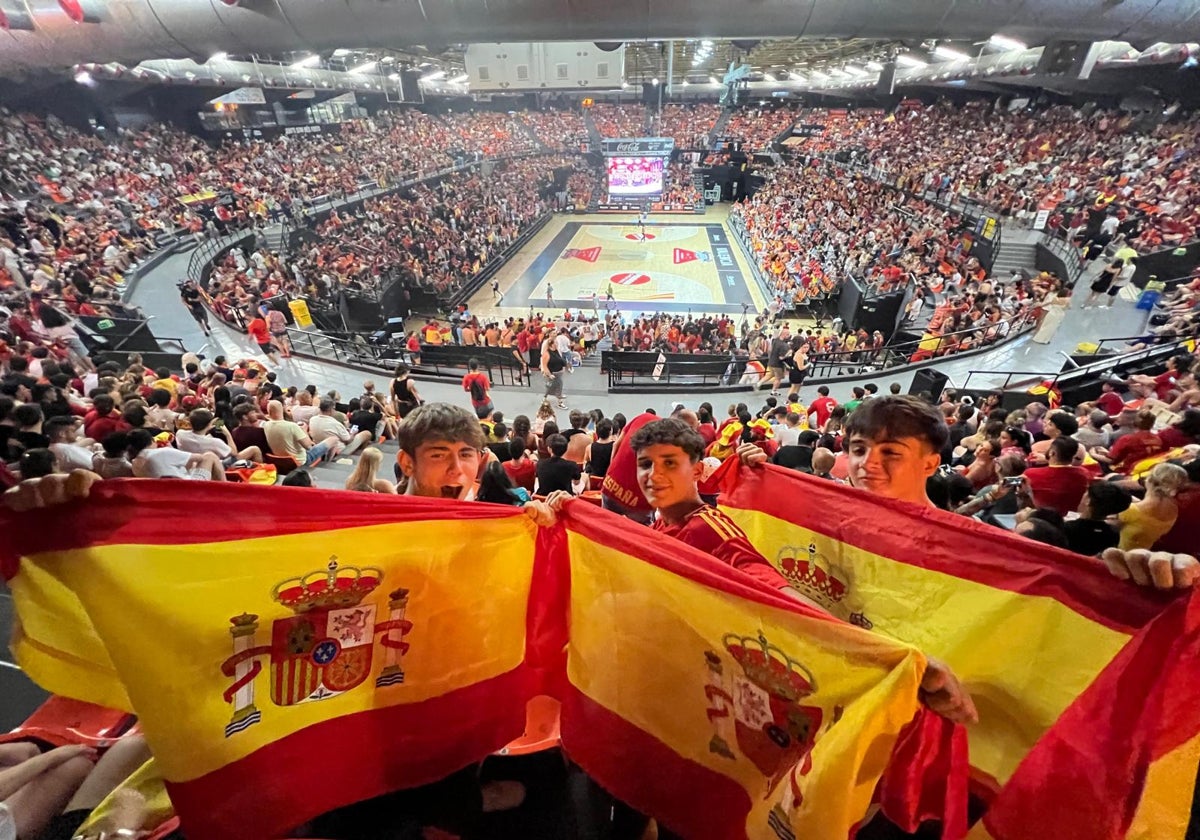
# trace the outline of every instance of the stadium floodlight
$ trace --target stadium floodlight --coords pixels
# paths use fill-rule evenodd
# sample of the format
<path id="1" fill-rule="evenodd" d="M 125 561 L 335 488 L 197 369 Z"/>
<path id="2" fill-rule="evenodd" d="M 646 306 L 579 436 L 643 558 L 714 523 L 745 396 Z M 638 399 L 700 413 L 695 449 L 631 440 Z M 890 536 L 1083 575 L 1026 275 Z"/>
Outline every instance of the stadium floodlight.
<path id="1" fill-rule="evenodd" d="M 334 50 L 332 55 L 336 57 L 340 57 L 348 54 L 351 51 L 348 49 L 340 48 Z"/>
<path id="2" fill-rule="evenodd" d="M 945 46 L 938 46 L 934 49 L 933 54 L 938 57 L 950 61 L 969 61 L 970 57 L 964 53 Z"/>
<path id="3" fill-rule="evenodd" d="M 358 74 L 359 73 L 365 73 L 374 69 L 377 65 L 377 60 L 371 60 L 350 69 L 349 72 Z"/>
<path id="4" fill-rule="evenodd" d="M 897 56 L 896 60 L 898 64 L 909 67 L 922 67 L 927 66 L 928 62 L 918 57 L 908 54 L 902 54 Z"/>
<path id="5" fill-rule="evenodd" d="M 652 85 L 657 86 L 660 84 L 660 80 L 656 77 L 652 79 Z"/>
<path id="6" fill-rule="evenodd" d="M 991 46 L 1004 50 L 1008 50 L 1023 51 L 1027 49 L 1027 45 L 1023 42 L 1001 35 L 998 34 L 991 36 L 988 42 Z"/>
<path id="7" fill-rule="evenodd" d="M 312 54 L 294 62 L 290 66 L 291 68 L 296 69 L 313 66 L 320 62 L 320 56 L 317 54 Z"/>

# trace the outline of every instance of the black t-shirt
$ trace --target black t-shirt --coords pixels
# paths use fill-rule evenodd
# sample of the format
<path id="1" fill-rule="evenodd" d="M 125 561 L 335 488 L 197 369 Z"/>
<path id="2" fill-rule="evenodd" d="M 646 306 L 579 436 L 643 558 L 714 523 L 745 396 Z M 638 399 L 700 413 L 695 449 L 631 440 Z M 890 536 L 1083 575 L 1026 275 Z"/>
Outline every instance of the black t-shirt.
<path id="1" fill-rule="evenodd" d="M 570 428 L 561 432 L 562 435 L 569 441 L 573 437 L 580 434 L 587 434 L 587 430 L 583 429 Z"/>
<path id="2" fill-rule="evenodd" d="M 807 473 L 811 473 L 812 467 L 813 448 L 799 445 L 786 445 L 779 448 L 772 460 L 774 464 Z"/>
<path id="3" fill-rule="evenodd" d="M 193 309 L 202 309 L 202 297 L 199 289 L 192 287 L 186 287 L 181 292 L 181 296 L 186 304 Z"/>
<path id="4" fill-rule="evenodd" d="M 605 477 L 610 466 L 614 444 L 613 442 L 604 443 L 594 442 L 591 445 L 591 459 L 589 463 L 589 474 L 598 477 Z"/>
<path id="5" fill-rule="evenodd" d="M 1093 556 L 1099 554 L 1108 548 L 1117 546 L 1119 539 L 1117 532 L 1104 521 L 1079 518 L 1066 522 L 1064 528 L 1070 549 L 1075 552 L 1087 556 Z"/>
<path id="6" fill-rule="evenodd" d="M 538 462 L 536 471 L 537 479 L 537 492 L 541 495 L 547 495 L 556 490 L 562 490 L 573 494 L 572 484 L 580 478 L 581 468 L 578 463 L 561 458 L 551 458 Z"/>
<path id="7" fill-rule="evenodd" d="M 360 431 L 370 431 L 373 437 L 378 424 L 382 419 L 382 415 L 380 412 L 361 409 L 350 414 L 348 418 L 350 426 L 357 426 Z"/>
<path id="8" fill-rule="evenodd" d="M 507 440 L 499 442 L 486 444 L 486 446 L 497 458 L 499 462 L 503 463 L 512 460 L 511 447 L 511 442 Z"/>

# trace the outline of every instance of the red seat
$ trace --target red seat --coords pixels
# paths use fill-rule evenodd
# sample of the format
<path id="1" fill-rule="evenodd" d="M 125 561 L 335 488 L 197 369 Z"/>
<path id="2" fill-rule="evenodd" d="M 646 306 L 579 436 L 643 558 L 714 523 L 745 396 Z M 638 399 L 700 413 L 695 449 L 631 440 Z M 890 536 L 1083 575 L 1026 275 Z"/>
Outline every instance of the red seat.
<path id="1" fill-rule="evenodd" d="M 264 462 L 275 466 L 277 473 L 280 477 L 285 476 L 299 467 L 295 459 L 290 456 L 279 456 L 269 452 L 263 454 Z"/>
<path id="2" fill-rule="evenodd" d="M 502 756 L 524 755 L 560 747 L 560 715 L 561 705 L 559 701 L 549 696 L 539 695 L 530 699 L 527 704 L 527 716 L 524 734 L 495 753 Z"/>
<path id="3" fill-rule="evenodd" d="M 51 696 L 22 724 L 11 732 L 0 735 L 0 743 L 30 740 L 40 741 L 52 746 L 83 745 L 103 749 L 130 731 L 136 722 L 136 717 L 126 712 L 57 696 Z"/>

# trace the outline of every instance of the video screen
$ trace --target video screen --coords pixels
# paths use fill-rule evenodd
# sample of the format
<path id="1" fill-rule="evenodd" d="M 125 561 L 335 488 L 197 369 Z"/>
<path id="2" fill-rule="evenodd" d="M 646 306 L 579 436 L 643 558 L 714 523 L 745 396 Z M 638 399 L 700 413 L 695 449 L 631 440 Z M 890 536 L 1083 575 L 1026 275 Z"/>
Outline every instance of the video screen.
<path id="1" fill-rule="evenodd" d="M 661 194 L 663 190 L 663 173 L 664 159 L 660 157 L 609 157 L 607 161 L 608 192 L 610 196 L 644 196 Z"/>

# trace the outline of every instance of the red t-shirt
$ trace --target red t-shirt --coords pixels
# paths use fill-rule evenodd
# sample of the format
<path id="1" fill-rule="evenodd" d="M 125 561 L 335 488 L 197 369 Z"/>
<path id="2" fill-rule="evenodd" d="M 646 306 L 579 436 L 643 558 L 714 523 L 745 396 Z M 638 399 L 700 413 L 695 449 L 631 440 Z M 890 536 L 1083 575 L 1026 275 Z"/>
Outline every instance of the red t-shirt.
<path id="1" fill-rule="evenodd" d="M 1178 515 L 1175 523 L 1171 529 L 1154 544 L 1153 550 L 1196 555 L 1200 550 L 1200 488 L 1190 487 L 1181 491 L 1176 498 L 1178 509 Z"/>
<path id="2" fill-rule="evenodd" d="M 705 423 L 698 426 L 698 432 L 704 440 L 706 447 L 716 440 L 716 429 L 712 424 Z"/>
<path id="3" fill-rule="evenodd" d="M 656 530 L 711 555 L 775 589 L 781 589 L 790 586 L 786 579 L 755 549 L 739 526 L 724 513 L 708 505 L 703 505 L 694 511 L 679 525 L 668 525 L 661 520 L 655 520 L 652 527 Z"/>
<path id="4" fill-rule="evenodd" d="M 1171 426 L 1160 430 L 1156 433 L 1166 448 L 1171 449 L 1186 446 L 1197 442 L 1197 440 L 1181 431 L 1177 427 Z"/>
<path id="5" fill-rule="evenodd" d="M 1164 451 L 1166 447 L 1158 435 L 1150 431 L 1139 430 L 1119 438 L 1110 450 L 1112 469 L 1117 472 L 1129 473 L 1137 462 Z"/>
<path id="6" fill-rule="evenodd" d="M 469 393 L 471 392 L 471 383 L 478 382 L 482 388 L 484 396 L 483 399 L 476 399 L 473 394 L 471 397 L 472 407 L 475 408 L 489 404 L 490 399 L 488 394 L 491 384 L 486 374 L 477 371 L 468 374 L 464 376 L 462 382 L 463 390 Z"/>
<path id="7" fill-rule="evenodd" d="M 530 459 L 524 459 L 520 461 L 503 461 L 502 466 L 516 486 L 522 487 L 532 494 L 534 490 L 534 486 L 536 475 L 536 462 Z"/>
<path id="8" fill-rule="evenodd" d="M 268 326 L 265 320 L 259 317 L 250 321 L 247 325 L 247 331 L 253 338 L 255 342 L 261 345 L 270 343 L 271 338 Z"/>
<path id="9" fill-rule="evenodd" d="M 121 415 L 114 410 L 112 414 L 105 416 L 98 416 L 94 410 L 85 416 L 84 427 L 85 435 L 97 442 L 102 442 L 113 433 L 129 431 L 131 427 L 127 422 L 122 419 Z"/>
<path id="10" fill-rule="evenodd" d="M 1029 482 L 1035 504 L 1039 507 L 1049 507 L 1055 509 L 1061 516 L 1076 510 L 1093 477 L 1090 472 L 1082 467 L 1068 466 L 1046 466 L 1030 468 L 1025 471 L 1024 475 Z"/>
<path id="11" fill-rule="evenodd" d="M 1175 387 L 1177 375 L 1174 371 L 1167 371 L 1154 377 L 1154 387 L 1157 398 L 1160 400 L 1166 401 L 1171 390 Z"/>
<path id="12" fill-rule="evenodd" d="M 1117 392 L 1103 392 L 1096 401 L 1097 407 L 1105 411 L 1111 418 L 1120 413 L 1124 406 L 1124 402 Z"/>
<path id="13" fill-rule="evenodd" d="M 821 396 L 811 402 L 809 409 L 809 414 L 815 413 L 816 417 L 816 421 L 815 425 L 818 429 L 826 424 L 832 411 L 838 404 L 834 398 L 826 396 Z"/>

